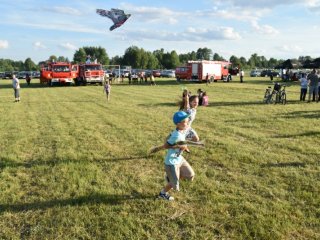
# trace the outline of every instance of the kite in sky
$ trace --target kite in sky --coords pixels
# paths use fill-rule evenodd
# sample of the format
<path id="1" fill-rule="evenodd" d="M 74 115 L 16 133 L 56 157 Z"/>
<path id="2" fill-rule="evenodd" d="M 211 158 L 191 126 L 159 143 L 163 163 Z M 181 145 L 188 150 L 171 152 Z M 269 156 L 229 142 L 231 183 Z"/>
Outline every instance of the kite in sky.
<path id="1" fill-rule="evenodd" d="M 110 31 L 111 31 L 121 26 L 131 15 L 132 14 L 125 14 L 123 10 L 117 9 L 113 9 L 113 8 L 109 11 L 110 10 L 97 9 L 96 11 L 99 15 L 110 18 L 113 22 L 115 24 L 110 27 Z"/>

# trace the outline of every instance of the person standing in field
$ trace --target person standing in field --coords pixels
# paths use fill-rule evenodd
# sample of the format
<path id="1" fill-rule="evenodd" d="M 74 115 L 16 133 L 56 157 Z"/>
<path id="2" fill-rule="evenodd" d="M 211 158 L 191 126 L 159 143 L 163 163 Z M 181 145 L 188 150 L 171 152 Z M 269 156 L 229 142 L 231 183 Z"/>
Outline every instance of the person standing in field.
<path id="1" fill-rule="evenodd" d="M 195 130 L 191 127 L 192 123 L 195 119 L 197 111 L 197 108 L 199 104 L 199 99 L 198 95 L 193 95 L 189 97 L 189 94 L 185 94 L 187 93 L 185 89 L 183 96 L 182 106 L 180 108 L 181 111 L 183 109 L 189 116 L 188 126 L 187 130 L 186 139 L 191 140 L 196 142 L 199 141 L 199 137 Z"/>
<path id="2" fill-rule="evenodd" d="M 319 79 L 317 75 L 316 76 L 316 71 L 314 68 L 313 71 L 308 75 L 307 80 L 308 78 L 309 92 L 308 103 L 309 103 L 311 99 L 311 95 L 314 94 L 315 94 L 316 97 L 318 97 L 318 91 Z M 316 98 L 318 99 L 315 99 L 318 103 L 319 99 L 320 98 Z"/>
<path id="3" fill-rule="evenodd" d="M 154 86 L 156 85 L 154 76 L 153 75 L 152 73 L 150 76 L 150 84 Z"/>
<path id="4" fill-rule="evenodd" d="M 15 100 L 15 102 L 20 102 L 20 84 L 19 79 L 15 76 L 17 75 L 13 75 L 12 85 L 13 85 Z"/>
<path id="5" fill-rule="evenodd" d="M 187 145 L 179 145 L 176 143 L 186 140 L 186 131 L 188 127 L 189 116 L 190 115 L 183 111 L 177 111 L 173 116 L 173 121 L 176 126 L 176 130 L 172 131 L 168 138 L 166 144 L 161 148 L 165 149 L 168 148 L 164 163 L 165 165 L 166 179 L 167 183 L 159 193 L 158 198 L 171 201 L 175 199 L 171 196 L 167 193 L 172 189 L 179 191 L 179 183 L 180 179 L 187 179 L 192 181 L 195 174 L 192 168 L 182 155 L 183 151 L 188 151 Z"/>
<path id="6" fill-rule="evenodd" d="M 243 83 L 244 72 L 241 68 L 240 73 L 240 83 Z"/>
<path id="7" fill-rule="evenodd" d="M 306 78 L 304 73 L 302 73 L 300 80 L 299 78 L 301 88 L 300 97 L 300 101 L 305 101 L 305 98 L 307 93 L 308 85 L 308 80 Z"/>
<path id="8" fill-rule="evenodd" d="M 106 81 L 105 85 L 104 86 L 104 90 L 106 94 L 107 100 L 108 101 L 109 101 L 111 92 L 111 86 L 109 81 Z"/>
<path id="9" fill-rule="evenodd" d="M 27 73 L 26 76 L 26 80 L 28 87 L 30 85 L 31 81 L 31 77 L 29 73 Z"/>

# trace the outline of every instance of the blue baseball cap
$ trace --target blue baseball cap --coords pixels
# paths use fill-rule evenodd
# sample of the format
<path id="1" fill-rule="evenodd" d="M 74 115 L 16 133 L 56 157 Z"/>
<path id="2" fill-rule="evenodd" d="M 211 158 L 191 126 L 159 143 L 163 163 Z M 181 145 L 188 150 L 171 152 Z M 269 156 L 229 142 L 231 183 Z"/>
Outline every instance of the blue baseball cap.
<path id="1" fill-rule="evenodd" d="M 173 120 L 174 124 L 177 124 L 181 122 L 190 116 L 190 115 L 183 111 L 180 111 L 176 112 L 173 116 Z"/>

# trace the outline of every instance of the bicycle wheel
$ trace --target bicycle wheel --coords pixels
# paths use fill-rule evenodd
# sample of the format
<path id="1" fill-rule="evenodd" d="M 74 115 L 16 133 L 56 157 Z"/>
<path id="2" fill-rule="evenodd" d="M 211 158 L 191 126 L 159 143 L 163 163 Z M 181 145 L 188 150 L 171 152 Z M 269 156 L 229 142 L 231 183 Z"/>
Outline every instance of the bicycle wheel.
<path id="1" fill-rule="evenodd" d="M 287 100 L 286 102 L 286 94 L 287 93 L 283 92 L 281 94 L 281 102 L 282 104 L 286 104 Z"/>
<path id="2" fill-rule="evenodd" d="M 270 93 L 267 91 L 266 90 L 263 100 L 264 103 L 268 103 L 268 101 Z"/>
<path id="3" fill-rule="evenodd" d="M 269 96 L 269 102 L 270 104 L 274 103 L 275 105 L 276 101 L 276 95 L 277 94 L 273 93 Z"/>

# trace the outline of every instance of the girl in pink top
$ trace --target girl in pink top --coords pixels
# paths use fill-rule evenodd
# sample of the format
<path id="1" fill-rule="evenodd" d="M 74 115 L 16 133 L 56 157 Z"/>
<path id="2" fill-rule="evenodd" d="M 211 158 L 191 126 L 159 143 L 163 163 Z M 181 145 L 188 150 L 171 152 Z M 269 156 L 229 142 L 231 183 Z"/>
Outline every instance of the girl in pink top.
<path id="1" fill-rule="evenodd" d="M 206 93 L 206 92 L 203 93 L 202 106 L 208 106 L 209 102 L 209 99 Z"/>

